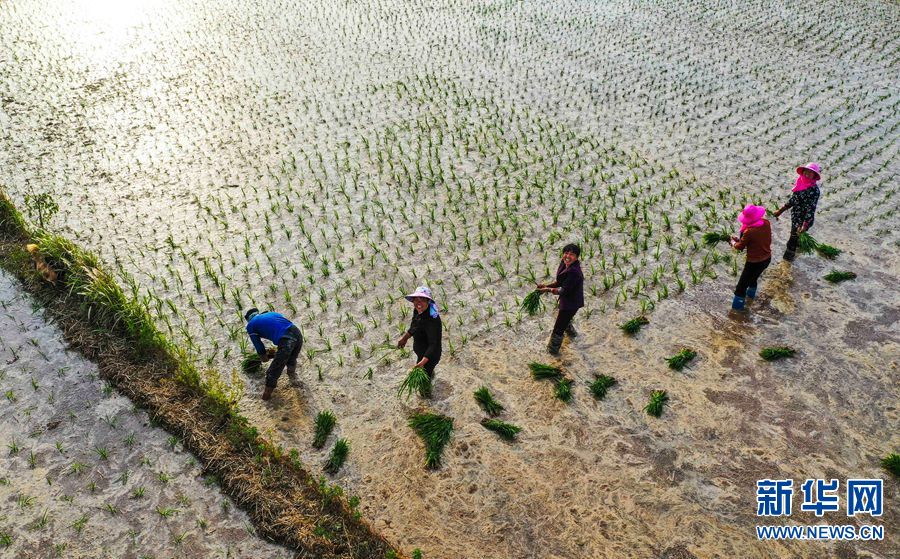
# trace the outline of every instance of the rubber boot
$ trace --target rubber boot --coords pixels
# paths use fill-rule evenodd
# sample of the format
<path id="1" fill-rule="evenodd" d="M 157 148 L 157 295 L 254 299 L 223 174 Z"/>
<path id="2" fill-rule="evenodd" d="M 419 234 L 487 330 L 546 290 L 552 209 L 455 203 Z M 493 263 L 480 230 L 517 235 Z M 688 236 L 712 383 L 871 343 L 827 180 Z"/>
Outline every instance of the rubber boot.
<path id="1" fill-rule="evenodd" d="M 578 336 L 578 333 L 574 326 L 572 322 L 570 322 L 565 331 L 565 334 L 569 336 L 570 338 L 574 338 Z"/>
<path id="2" fill-rule="evenodd" d="M 275 388 L 273 387 L 266 386 L 264 389 L 262 396 L 262 400 L 267 401 L 271 399 L 273 392 Z"/>
<path id="3" fill-rule="evenodd" d="M 796 255 L 795 251 L 789 249 L 787 250 L 786 250 L 783 256 L 783 260 L 788 261 L 790 261 L 789 262 L 794 260 Z"/>
<path id="4" fill-rule="evenodd" d="M 748 287 L 746 293 L 746 297 L 748 298 L 755 299 L 756 297 L 757 291 L 757 287 Z"/>
<path id="5" fill-rule="evenodd" d="M 745 309 L 745 297 L 741 297 L 736 295 L 733 298 L 732 309 L 734 310 L 741 311 Z"/>
<path id="6" fill-rule="evenodd" d="M 558 355 L 563 341 L 563 336 L 561 335 L 551 334 L 551 336 L 547 348 L 548 353 L 552 355 Z"/>

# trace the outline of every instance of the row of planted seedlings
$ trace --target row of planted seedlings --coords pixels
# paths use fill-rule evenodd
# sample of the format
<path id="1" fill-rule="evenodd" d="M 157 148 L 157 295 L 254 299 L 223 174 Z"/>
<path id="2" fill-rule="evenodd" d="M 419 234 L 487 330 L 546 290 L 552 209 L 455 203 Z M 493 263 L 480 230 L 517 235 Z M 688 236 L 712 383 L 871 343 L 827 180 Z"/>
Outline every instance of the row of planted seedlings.
<path id="1" fill-rule="evenodd" d="M 290 451 L 263 438 L 237 407 L 245 384 L 233 369 L 230 380 L 215 369 L 198 367 L 184 350 L 171 342 L 154 323 L 150 311 L 151 298 L 139 296 L 137 284 L 127 275 L 114 276 L 106 271 L 97 257 L 62 237 L 41 229 L 32 229 L 0 189 L 0 256 L 3 264 L 24 281 L 27 288 L 45 302 L 80 347 L 96 360 L 102 375 L 140 405 L 145 406 L 153 419 L 181 436 L 181 442 L 203 461 L 207 470 L 215 475 L 226 492 L 244 505 L 262 534 L 299 549 L 312 550 L 322 556 L 335 556 L 350 552 L 380 558 L 397 552 L 362 520 L 357 510 L 358 499 L 346 500 L 341 488 L 308 474 L 296 448 Z M 54 283 L 36 271 L 24 244 L 34 242 L 40 263 L 54 271 Z M 336 444 L 330 462 L 336 472 L 346 455 L 346 445 Z M 107 448 L 95 448 L 101 461 L 109 457 Z M 79 473 L 85 466 L 73 463 L 73 473 Z M 191 414 L 180 413 L 182 409 L 194 410 Z M 15 394 L 7 394 L 7 400 L 14 400 Z M 123 290 L 119 281 L 130 287 Z"/>

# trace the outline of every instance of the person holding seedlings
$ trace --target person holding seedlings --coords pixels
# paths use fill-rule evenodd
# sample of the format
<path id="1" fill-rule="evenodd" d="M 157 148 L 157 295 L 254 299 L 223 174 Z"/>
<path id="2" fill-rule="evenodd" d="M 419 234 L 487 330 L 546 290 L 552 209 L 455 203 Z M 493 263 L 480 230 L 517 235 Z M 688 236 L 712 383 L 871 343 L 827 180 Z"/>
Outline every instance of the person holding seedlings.
<path id="1" fill-rule="evenodd" d="M 423 369 L 428 373 L 429 377 L 433 377 L 435 367 L 440 361 L 442 349 L 442 323 L 430 289 L 426 286 L 420 286 L 405 298 L 413 304 L 414 310 L 409 329 L 402 335 L 397 344 L 398 348 L 404 348 L 409 338 L 413 338 L 413 349 L 417 358 L 417 362 L 415 366 Z"/>
<path id="2" fill-rule="evenodd" d="M 731 246 L 740 251 L 746 249 L 746 262 L 734 292 L 732 310 L 744 310 L 746 297 L 755 298 L 757 293 L 758 279 L 771 262 L 771 226 L 769 221 L 764 218 L 766 211 L 764 207 L 748 204 L 738 216 L 738 220 L 741 225 L 738 237 L 732 236 L 730 242 Z"/>
<path id="3" fill-rule="evenodd" d="M 794 260 L 799 241 L 800 234 L 808 230 L 814 222 L 816 207 L 820 194 L 819 188 L 817 184 L 821 177 L 821 168 L 818 163 L 811 162 L 796 169 L 798 177 L 792 190 L 792 194 L 787 203 L 773 214 L 777 219 L 786 209 L 791 208 L 791 232 L 783 259 L 789 261 Z"/>
<path id="4" fill-rule="evenodd" d="M 266 374 L 265 388 L 262 396 L 262 400 L 270 400 L 282 372 L 286 367 L 288 376 L 292 382 L 297 382 L 296 371 L 297 359 L 303 344 L 303 339 L 300 329 L 289 320 L 279 313 L 271 312 L 260 313 L 257 308 L 251 308 L 244 315 L 247 322 L 246 330 L 262 362 L 268 361 L 270 357 L 261 339 L 268 339 L 277 346 L 277 350 Z"/>
<path id="5" fill-rule="evenodd" d="M 537 289 L 542 292 L 549 292 L 559 296 L 559 308 L 557 316 L 548 345 L 548 352 L 553 355 L 558 355 L 565 333 L 572 337 L 578 336 L 572 322 L 574 317 L 578 310 L 584 306 L 584 295 L 583 291 L 584 279 L 579 258 L 581 250 L 577 244 L 571 243 L 562 248 L 562 258 L 556 274 L 556 280 L 549 284 L 537 284 Z"/>

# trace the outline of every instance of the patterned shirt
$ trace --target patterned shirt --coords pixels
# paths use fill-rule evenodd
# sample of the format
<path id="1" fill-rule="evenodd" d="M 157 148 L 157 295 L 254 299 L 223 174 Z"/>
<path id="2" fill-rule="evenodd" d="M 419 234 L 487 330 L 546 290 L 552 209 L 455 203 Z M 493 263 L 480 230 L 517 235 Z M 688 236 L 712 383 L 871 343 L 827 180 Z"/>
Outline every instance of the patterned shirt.
<path id="1" fill-rule="evenodd" d="M 791 220 L 792 228 L 797 229 L 807 222 L 809 227 L 813 226 L 817 202 L 820 195 L 820 191 L 818 186 L 813 186 L 802 191 L 792 193 L 787 205 L 791 210 Z"/>

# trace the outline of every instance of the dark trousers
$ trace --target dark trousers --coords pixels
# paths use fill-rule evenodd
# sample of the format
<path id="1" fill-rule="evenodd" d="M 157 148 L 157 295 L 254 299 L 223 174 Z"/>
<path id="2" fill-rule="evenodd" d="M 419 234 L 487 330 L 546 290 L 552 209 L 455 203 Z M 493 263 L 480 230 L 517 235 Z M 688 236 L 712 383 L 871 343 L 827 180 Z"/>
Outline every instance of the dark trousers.
<path id="1" fill-rule="evenodd" d="M 578 309 L 566 310 L 560 309 L 558 312 L 557 318 L 552 331 L 555 336 L 562 336 L 576 314 Z"/>
<path id="2" fill-rule="evenodd" d="M 277 351 L 266 373 L 266 386 L 274 388 L 285 367 L 295 368 L 299 354 L 303 344 L 302 335 L 299 329 L 295 326 L 291 326 L 278 342 L 277 347 Z"/>
<path id="3" fill-rule="evenodd" d="M 771 258 L 756 263 L 746 262 L 734 292 L 735 296 L 745 297 L 748 287 L 756 288 L 758 284 L 758 279 L 763 272 L 770 264 Z"/>
<path id="4" fill-rule="evenodd" d="M 428 364 L 427 362 L 423 368 L 428 374 L 432 379 L 434 375 L 434 370 L 437 365 L 440 361 L 440 358 L 435 360 L 429 359 Z M 424 354 L 417 354 L 417 363 L 421 360 Z"/>
<path id="5" fill-rule="evenodd" d="M 799 242 L 799 234 L 796 227 L 792 226 L 787 244 L 787 251 L 796 252 Z"/>

